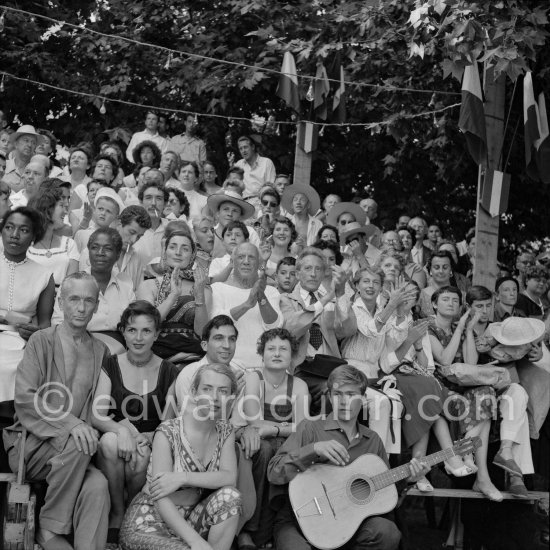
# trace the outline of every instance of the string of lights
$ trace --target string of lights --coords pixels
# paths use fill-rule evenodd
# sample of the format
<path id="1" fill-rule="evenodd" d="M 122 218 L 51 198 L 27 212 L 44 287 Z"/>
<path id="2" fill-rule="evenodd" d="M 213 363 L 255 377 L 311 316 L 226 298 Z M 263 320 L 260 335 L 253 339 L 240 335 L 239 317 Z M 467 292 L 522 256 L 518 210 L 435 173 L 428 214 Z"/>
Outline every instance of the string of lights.
<path id="1" fill-rule="evenodd" d="M 101 114 L 106 114 L 106 102 L 115 103 L 154 111 L 211 118 L 224 119 L 230 121 L 241 121 L 245 122 L 258 123 L 257 119 L 247 117 L 231 116 L 212 113 L 203 113 L 190 110 L 162 107 L 114 98 L 92 93 L 75 90 L 15 75 L 4 71 L 0 71 L 2 78 L 2 87 L 5 88 L 5 82 L 7 78 L 32 84 L 38 87 L 42 87 L 74 95 L 101 100 L 102 104 L 100 110 Z M 339 123 L 321 122 L 298 119 L 296 120 L 266 120 L 265 123 L 272 125 L 295 125 L 299 123 L 310 123 L 317 126 L 336 127 L 361 127 L 370 129 L 391 124 L 395 122 L 395 116 L 390 120 L 386 120 L 377 122 L 361 123 Z M 412 119 L 437 114 L 460 106 L 460 102 L 440 108 L 416 113 L 403 113 L 398 115 L 398 118 L 405 119 Z"/>

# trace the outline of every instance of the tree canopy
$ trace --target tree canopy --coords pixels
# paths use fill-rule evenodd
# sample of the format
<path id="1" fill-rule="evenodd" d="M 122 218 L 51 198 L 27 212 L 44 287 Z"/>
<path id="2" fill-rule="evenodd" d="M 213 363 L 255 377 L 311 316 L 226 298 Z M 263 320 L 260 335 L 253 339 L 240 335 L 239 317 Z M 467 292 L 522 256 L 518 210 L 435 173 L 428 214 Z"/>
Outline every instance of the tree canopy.
<path id="1" fill-rule="evenodd" d="M 39 0 L 23 4 L 32 12 L 81 27 L 58 25 L 49 20 L 7 10 L 0 40 L 2 69 L 9 73 L 66 88 L 148 105 L 232 117 L 228 119 L 199 117 L 208 152 L 222 173 L 226 167 L 226 138 L 249 130 L 250 123 L 234 119 L 259 117 L 291 122 L 292 113 L 275 93 L 281 64 L 284 51 L 292 51 L 297 61 L 303 119 L 319 120 L 306 96 L 318 63 L 330 64 L 338 53 L 345 71 L 347 123 L 385 123 L 369 128 L 358 126 L 326 126 L 313 161 L 312 182 L 322 195 L 337 188 L 345 199 L 368 192 L 381 204 L 382 218 L 395 219 L 401 212 L 422 213 L 459 237 L 473 224 L 476 202 L 477 168 L 466 152 L 464 139 L 457 127 L 459 108 L 443 109 L 460 101 L 460 78 L 463 67 L 477 59 L 485 61 L 507 77 L 507 125 L 502 157 L 509 158 L 508 170 L 513 174 L 509 211 L 501 225 L 501 235 L 511 242 L 550 234 L 550 222 L 538 206 L 549 199 L 548 188 L 526 177 L 523 153 L 522 93 L 520 76 L 529 68 L 549 99 L 550 84 L 547 10 L 536 0 L 477 2 L 466 0 L 272 0 L 133 0 Z M 6 78 L 1 102 L 4 111 L 24 122 L 50 128 L 63 143 L 70 145 L 114 128 L 141 129 L 145 115 L 144 109 L 106 102 L 106 115 L 100 113 L 101 100 L 75 96 Z M 292 171 L 295 135 L 295 125 L 265 125 L 262 142 L 279 169 Z M 176 50 L 178 54 L 110 37 L 88 33 L 87 29 Z M 434 115 L 411 118 L 407 115 L 434 110 Z M 174 116 L 173 128 L 181 130 L 182 116 Z M 17 8 L 22 4 L 13 1 L 5 5 Z"/>

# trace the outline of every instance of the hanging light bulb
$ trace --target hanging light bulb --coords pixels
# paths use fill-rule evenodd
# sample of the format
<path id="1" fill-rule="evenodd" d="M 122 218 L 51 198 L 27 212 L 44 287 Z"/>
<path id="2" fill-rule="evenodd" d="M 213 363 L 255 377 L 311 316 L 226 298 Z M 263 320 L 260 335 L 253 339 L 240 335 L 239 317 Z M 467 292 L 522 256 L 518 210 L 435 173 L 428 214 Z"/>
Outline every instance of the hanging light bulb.
<path id="1" fill-rule="evenodd" d="M 104 99 L 99 110 L 100 114 L 105 115 L 107 111 L 105 103 L 105 101 Z"/>
<path id="2" fill-rule="evenodd" d="M 311 82 L 310 85 L 306 94 L 306 97 L 307 101 L 312 102 L 314 101 L 314 98 L 313 85 Z"/>
<path id="3" fill-rule="evenodd" d="M 320 130 L 318 135 L 320 136 L 318 137 L 322 137 L 324 135 L 325 125 L 323 125 Z"/>
<path id="4" fill-rule="evenodd" d="M 164 66 L 165 71 L 166 70 L 169 70 L 171 65 L 172 59 L 172 52 L 169 52 L 169 54 L 166 62 Z"/>
<path id="5" fill-rule="evenodd" d="M 0 32 L 3 32 L 5 27 L 5 20 L 6 10 L 4 10 L 0 16 Z"/>
<path id="6" fill-rule="evenodd" d="M 4 83 L 5 79 L 5 75 L 3 73 L 2 78 L 0 84 L 0 93 L 3 93 L 5 89 Z"/>
<path id="7" fill-rule="evenodd" d="M 277 124 L 276 127 L 275 134 L 278 136 L 280 136 L 280 124 Z"/>
<path id="8" fill-rule="evenodd" d="M 195 112 L 194 123 L 195 126 L 198 125 L 198 116 Z"/>

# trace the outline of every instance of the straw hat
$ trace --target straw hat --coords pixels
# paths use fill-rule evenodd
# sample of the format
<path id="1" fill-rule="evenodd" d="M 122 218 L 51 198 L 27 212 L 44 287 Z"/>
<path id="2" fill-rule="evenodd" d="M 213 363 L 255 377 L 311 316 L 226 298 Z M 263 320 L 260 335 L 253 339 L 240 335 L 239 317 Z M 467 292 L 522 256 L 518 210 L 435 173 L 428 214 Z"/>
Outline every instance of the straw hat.
<path id="1" fill-rule="evenodd" d="M 542 337 L 545 331 L 545 323 L 541 320 L 530 318 L 510 317 L 500 323 L 492 323 L 490 326 L 492 335 L 499 343 L 510 346 L 527 344 L 535 341 Z"/>
<path id="2" fill-rule="evenodd" d="M 340 215 L 347 212 L 351 214 L 355 217 L 355 221 L 364 226 L 367 221 L 367 217 L 366 213 L 358 204 L 351 202 L 341 202 L 334 205 L 331 209 L 327 215 L 326 220 L 327 223 L 334 226 L 337 226 L 338 219 Z"/>
<path id="3" fill-rule="evenodd" d="M 112 188 L 106 187 L 101 187 L 97 192 L 95 196 L 94 205 L 97 205 L 98 200 L 102 198 L 107 198 L 115 202 L 119 207 L 119 215 L 126 207 L 126 206 L 122 199 Z"/>
<path id="4" fill-rule="evenodd" d="M 375 226 L 370 225 L 362 225 L 357 222 L 351 222 L 344 226 L 344 230 L 340 234 L 340 239 L 341 245 L 345 245 L 347 240 L 352 236 L 356 234 L 363 234 L 365 237 L 367 239 L 373 235 L 376 230 Z"/>
<path id="5" fill-rule="evenodd" d="M 254 206 L 242 199 L 240 195 L 230 190 L 225 190 L 225 191 L 213 194 L 208 197 L 207 204 L 210 210 L 214 213 L 218 211 L 222 203 L 226 202 L 230 202 L 240 207 L 242 212 L 241 219 L 248 219 L 254 216 L 255 212 Z"/>
<path id="6" fill-rule="evenodd" d="M 309 214 L 313 216 L 320 209 L 320 197 L 313 187 L 309 185 L 295 183 L 295 184 L 286 187 L 282 195 L 281 204 L 285 210 L 291 213 L 294 213 L 292 205 L 293 199 L 295 195 L 300 193 L 305 195 L 309 201 L 309 205 L 308 210 Z"/>
<path id="7" fill-rule="evenodd" d="M 37 133 L 36 129 L 31 125 L 21 125 L 17 131 L 10 135 L 10 139 L 12 143 L 15 143 L 18 138 L 24 135 L 31 135 L 36 137 L 38 141 L 43 139 L 41 135 Z"/>

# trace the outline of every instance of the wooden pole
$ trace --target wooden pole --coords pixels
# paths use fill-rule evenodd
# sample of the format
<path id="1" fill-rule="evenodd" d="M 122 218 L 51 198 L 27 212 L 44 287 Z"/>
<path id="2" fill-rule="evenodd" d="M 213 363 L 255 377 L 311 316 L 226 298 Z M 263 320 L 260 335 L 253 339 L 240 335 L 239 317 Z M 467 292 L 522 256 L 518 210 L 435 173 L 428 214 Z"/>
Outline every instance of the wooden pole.
<path id="1" fill-rule="evenodd" d="M 311 177 L 312 157 L 313 153 L 306 153 L 299 143 L 298 131 L 297 133 L 295 151 L 295 158 L 293 178 L 293 183 L 298 183 L 306 185 L 310 185 Z"/>
<path id="2" fill-rule="evenodd" d="M 499 216 L 491 217 L 480 205 L 484 175 L 480 166 L 479 170 L 476 212 L 475 243 L 475 254 L 473 280 L 473 285 L 482 285 L 492 290 L 498 273 L 497 258 L 499 238 Z M 485 86 L 485 118 L 487 134 L 488 158 L 488 168 L 499 169 L 499 159 L 501 155 L 503 142 L 505 106 L 505 78 L 502 74 L 496 81 L 492 67 L 486 71 Z"/>

